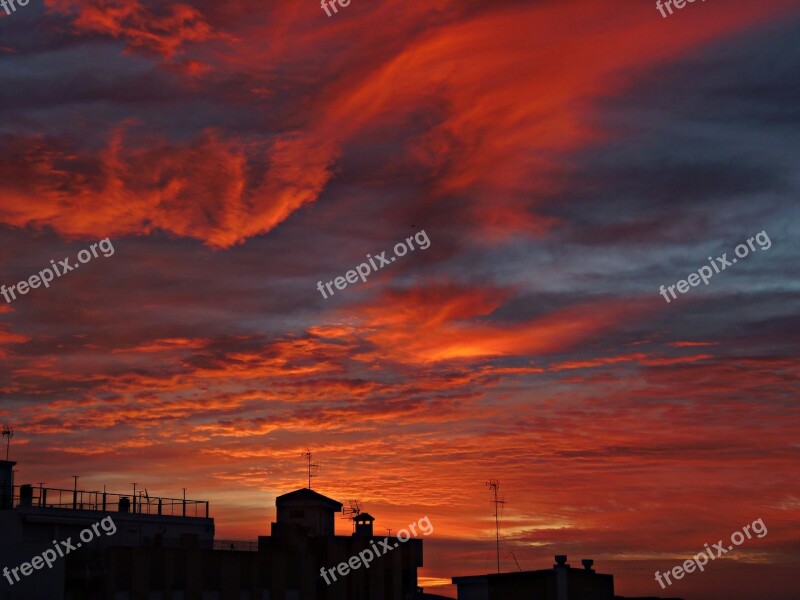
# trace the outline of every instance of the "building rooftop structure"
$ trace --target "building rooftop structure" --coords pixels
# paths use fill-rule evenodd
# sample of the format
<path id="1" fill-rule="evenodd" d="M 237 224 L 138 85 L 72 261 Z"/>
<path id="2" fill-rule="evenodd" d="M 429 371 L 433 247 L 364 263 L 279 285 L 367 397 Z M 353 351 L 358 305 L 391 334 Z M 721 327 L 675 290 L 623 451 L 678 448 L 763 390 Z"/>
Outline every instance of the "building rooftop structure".
<path id="1" fill-rule="evenodd" d="M 28 484 L 16 485 L 13 481 L 15 461 L 0 461 L 0 565 L 7 565 L 9 572 L 0 582 L 0 599 L 62 600 L 67 590 L 82 586 L 93 572 L 102 572 L 106 567 L 104 556 L 114 548 L 127 550 L 138 548 L 212 549 L 214 536 L 214 522 L 209 513 L 209 502 L 204 501 L 151 496 L 144 490 L 128 494 L 81 490 L 75 485 L 72 490 Z M 48 568 L 26 573 L 47 551 L 55 556 Z M 63 556 L 55 554 L 55 549 L 62 550 Z"/>
<path id="2" fill-rule="evenodd" d="M 150 496 L 146 489 L 124 494 L 102 491 L 79 490 L 76 484 L 73 489 L 46 487 L 41 484 L 35 486 L 31 484 L 15 485 L 13 480 L 15 461 L 0 460 L 0 510 L 23 508 L 28 508 L 127 513 L 156 516 L 209 518 L 210 505 L 208 501 Z"/>
<path id="3" fill-rule="evenodd" d="M 614 586 L 613 575 L 596 573 L 593 567 L 594 561 L 590 559 L 582 559 L 582 569 L 572 567 L 568 564 L 566 555 L 557 555 L 552 569 L 503 573 L 457 577 L 452 578 L 452 582 L 457 585 L 458 600 L 487 600 L 499 598 L 507 600 L 645 600 L 643 599 L 624 599 L 614 595 Z M 660 599 L 652 598 L 648 600 L 682 600 L 680 599 Z"/>
<path id="4" fill-rule="evenodd" d="M 209 518 L 210 505 L 208 501 L 151 496 L 145 490 L 138 494 L 122 494 L 104 491 L 95 491 L 46 487 L 27 484 L 14 487 L 12 502 L 8 508 L 36 508 L 87 511 L 98 511 L 116 513 L 129 513 L 142 515 L 199 518 Z"/>
<path id="5" fill-rule="evenodd" d="M 343 504 L 307 488 L 304 488 L 276 497 L 276 520 L 271 526 L 271 536 L 259 536 L 259 552 L 271 556 L 272 569 L 281 585 L 270 590 L 277 598 L 286 590 L 296 591 L 298 600 L 376 600 L 411 600 L 418 595 L 417 569 L 423 565 L 423 548 L 421 539 L 409 539 L 402 543 L 395 543 L 390 553 L 385 550 L 366 566 L 337 570 L 337 565 L 353 564 L 352 559 L 367 552 L 371 555 L 381 539 L 373 536 L 374 517 L 367 513 L 354 514 L 352 518 L 355 526 L 354 534 L 344 536 L 334 534 L 336 513 L 342 513 Z M 324 580 L 320 572 L 327 568 Z"/>
<path id="6" fill-rule="evenodd" d="M 335 515 L 342 512 L 343 504 L 306 487 L 276 497 L 276 517 L 271 536 L 260 536 L 258 542 L 214 540 L 215 527 L 207 501 L 152 496 L 143 489 L 129 494 L 48 487 L 13 483 L 14 461 L 0 461 L 0 564 L 9 566 L 8 576 L 0 577 L 0 600 L 66 600 L 94 598 L 125 600 L 136 598 L 204 598 L 216 600 L 267 598 L 291 598 L 298 600 L 409 600 L 418 598 L 417 569 L 422 566 L 422 539 L 409 539 L 374 557 L 370 564 L 342 573 L 355 557 L 373 553 L 382 539 L 372 537 L 373 516 L 363 512 L 352 517 L 356 531 L 351 535 L 335 535 Z M 51 552 L 52 563 L 46 570 L 34 561 Z M 72 547 L 58 557 L 54 549 L 68 547 Z"/>
<path id="7" fill-rule="evenodd" d="M 505 600 L 527 600 L 533 598 L 537 600 L 614 600 L 613 575 L 599 574 L 592 569 L 593 560 L 584 560 L 584 569 L 573 569 L 566 562 L 566 556 L 558 555 L 553 569 L 504 573 L 459 577 L 453 577 L 452 582 L 457 585 L 459 600 L 488 600 L 498 598 Z"/>

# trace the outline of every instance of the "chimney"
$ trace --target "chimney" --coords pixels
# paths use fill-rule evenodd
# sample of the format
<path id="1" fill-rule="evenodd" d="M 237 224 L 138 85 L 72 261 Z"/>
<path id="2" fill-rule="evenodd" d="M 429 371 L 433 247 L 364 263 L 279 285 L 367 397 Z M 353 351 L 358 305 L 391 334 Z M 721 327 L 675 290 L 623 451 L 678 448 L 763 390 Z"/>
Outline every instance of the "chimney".
<path id="1" fill-rule="evenodd" d="M 355 526 L 355 531 L 353 535 L 357 537 L 373 537 L 373 523 L 375 519 L 368 513 L 361 513 L 354 518 Z"/>
<path id="2" fill-rule="evenodd" d="M 585 571 L 586 571 L 590 573 L 595 573 L 595 572 L 592 568 L 593 564 L 593 560 L 591 559 L 584 559 L 581 561 Z"/>
<path id="3" fill-rule="evenodd" d="M 14 461 L 0 460 L 0 509 L 9 509 L 13 508 L 13 498 L 14 494 L 13 477 L 13 468 L 17 463 Z"/>
<path id="4" fill-rule="evenodd" d="M 568 600 L 569 596 L 568 587 L 568 578 L 570 566 L 567 563 L 567 555 L 555 555 L 556 564 L 554 566 L 555 576 L 556 600 Z"/>
<path id="5" fill-rule="evenodd" d="M 19 507 L 33 507 L 33 488 L 31 484 L 20 485 Z"/>

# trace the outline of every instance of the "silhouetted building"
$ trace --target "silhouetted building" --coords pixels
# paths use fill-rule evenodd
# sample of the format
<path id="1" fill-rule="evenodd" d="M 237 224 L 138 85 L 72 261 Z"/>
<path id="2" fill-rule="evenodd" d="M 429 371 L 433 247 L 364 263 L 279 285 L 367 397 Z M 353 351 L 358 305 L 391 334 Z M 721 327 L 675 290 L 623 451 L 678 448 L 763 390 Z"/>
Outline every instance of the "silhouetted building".
<path id="1" fill-rule="evenodd" d="M 411 539 L 376 557 L 369 565 L 351 569 L 343 576 L 335 569 L 367 550 L 374 550 L 383 538 L 372 537 L 373 516 L 366 514 L 356 515 L 354 535 L 336 536 L 334 531 L 335 515 L 342 510 L 342 504 L 309 489 L 300 489 L 276 498 L 277 518 L 271 529 L 272 535 L 259 537 L 258 543 L 223 541 L 214 543 L 214 520 L 209 517 L 209 503 L 156 497 L 13 485 L 10 479 L 14 462 L 0 460 L 0 522 L 0 567 L 16 568 L 71 539 L 74 549 L 26 575 L 23 570 L 9 576 L 13 585 L 0 575 L 0 600 L 417 600 L 417 569 L 422 566 L 422 540 Z M 115 527 L 112 534 L 98 528 L 89 543 L 79 545 L 79 535 L 108 516 Z M 322 568 L 335 570 L 326 583 L 321 574 Z"/>
<path id="2" fill-rule="evenodd" d="M 591 559 L 582 560 L 583 569 L 571 568 L 567 561 L 567 555 L 557 555 L 552 569 L 457 577 L 452 578 L 452 582 L 457 585 L 459 600 L 623 600 L 619 597 L 614 595 L 613 575 L 596 573 Z M 625 600 L 682 600 L 680 599 L 626 599 Z"/>
<path id="3" fill-rule="evenodd" d="M 271 525 L 272 536 L 259 536 L 259 552 L 268 556 L 272 574 L 270 598 L 291 598 L 299 600 L 414 600 L 417 592 L 417 569 L 423 565 L 422 540 L 412 538 L 401 544 L 391 543 L 392 548 L 371 562 L 368 568 L 361 566 L 343 576 L 335 572 L 327 576 L 328 584 L 321 575 L 320 570 L 333 568 L 368 550 L 373 552 L 383 538 L 372 536 L 374 517 L 366 513 L 354 515 L 355 533 L 349 536 L 334 536 L 335 513 L 342 511 L 342 504 L 309 489 L 303 488 L 276 498 L 277 522 Z"/>
<path id="4" fill-rule="evenodd" d="M 30 485 L 10 486 L 11 469 L 15 463 L 0 460 L 0 496 L 10 498 L 0 511 L 0 566 L 9 569 L 9 574 L 0 578 L 0 600 L 57 600 L 90 597 L 73 591 L 94 587 L 106 576 L 108 569 L 108 552 L 110 548 L 152 548 L 212 549 L 215 523 L 208 515 L 209 503 L 147 496 L 138 497 L 108 493 L 38 487 Z M 45 565 L 27 574 L 22 568 L 14 574 L 12 570 L 40 556 L 50 550 L 55 557 L 50 566 Z M 80 542 L 80 533 L 95 526 L 105 517 L 110 517 L 108 531 L 98 526 L 89 542 Z M 70 549 L 62 543 L 69 541 L 74 548 Z M 91 598 L 107 598 L 103 594 Z"/>
<path id="5" fill-rule="evenodd" d="M 335 536 L 335 513 L 341 512 L 343 505 L 308 488 L 304 488 L 276 497 L 276 523 L 272 524 L 271 531 L 272 535 L 283 535 L 292 534 L 312 536 Z"/>
<path id="6" fill-rule="evenodd" d="M 553 568 L 548 570 L 527 571 L 459 577 L 451 579 L 458 589 L 458 600 L 493 600 L 502 598 L 504 600 L 613 600 L 614 596 L 613 575 L 599 574 L 592 569 L 593 560 L 583 560 L 583 569 L 572 569 L 566 561 L 568 557 L 559 555 Z"/>

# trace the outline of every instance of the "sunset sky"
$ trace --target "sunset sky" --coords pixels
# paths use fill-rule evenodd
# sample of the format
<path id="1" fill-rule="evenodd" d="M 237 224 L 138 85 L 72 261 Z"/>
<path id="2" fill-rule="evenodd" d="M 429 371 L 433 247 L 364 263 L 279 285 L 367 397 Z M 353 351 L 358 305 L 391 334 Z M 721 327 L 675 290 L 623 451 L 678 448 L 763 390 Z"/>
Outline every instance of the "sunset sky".
<path id="1" fill-rule="evenodd" d="M 33 0 L 0 20 L 0 283 L 11 286 L 107 237 L 115 249 L 0 307 L 0 421 L 15 426 L 10 459 L 18 461 L 17 482 L 69 488 L 76 473 L 82 488 L 129 492 L 134 481 L 154 495 L 210 500 L 218 538 L 244 540 L 268 534 L 276 496 L 306 485 L 303 452 L 310 447 L 321 467 L 313 489 L 344 503 L 356 497 L 374 517 L 381 536 L 428 515 L 433 525 L 419 578 L 427 591 L 455 596 L 449 578 L 494 570 L 494 519 L 487 479 L 500 480 L 503 570 L 550 568 L 555 554 L 594 559 L 598 572 L 612 573 L 620 595 L 680 596 L 689 600 L 797 600 L 800 596 L 800 287 L 798 280 L 800 193 L 800 7 L 795 0 L 708 0 L 663 18 L 650 0 L 354 0 L 329 18 L 316 0 L 200 0 L 178 3 L 137 0 Z M 653 578 L 761 517 L 769 531 L 663 591 Z M 669 303 L 658 292 L 763 231 L 772 242 Z M 431 242 L 326 299 L 316 288 L 423 230 Z"/>

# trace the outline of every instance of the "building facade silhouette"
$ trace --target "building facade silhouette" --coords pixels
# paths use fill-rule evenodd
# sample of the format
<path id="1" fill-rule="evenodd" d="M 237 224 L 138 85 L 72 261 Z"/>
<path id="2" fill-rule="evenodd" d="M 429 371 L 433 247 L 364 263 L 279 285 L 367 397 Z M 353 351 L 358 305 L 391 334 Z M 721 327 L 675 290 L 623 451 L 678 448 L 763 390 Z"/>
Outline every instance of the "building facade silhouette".
<path id="1" fill-rule="evenodd" d="M 207 501 L 151 497 L 145 493 L 124 495 L 89 491 L 13 485 L 13 461 L 0 461 L 0 566 L 14 567 L 27 563 L 59 541 L 71 538 L 75 544 L 80 532 L 109 516 L 117 528 L 112 535 L 102 535 L 53 562 L 52 568 L 40 568 L 12 583 L 0 578 L 0 600 L 415 600 L 419 595 L 416 570 L 422 566 L 422 540 L 412 538 L 370 564 L 326 584 L 319 570 L 346 562 L 382 538 L 373 536 L 372 515 L 358 514 L 353 535 L 335 535 L 335 515 L 342 511 L 342 504 L 304 487 L 276 498 L 276 517 L 269 536 L 260 536 L 257 543 L 214 541 L 215 524 Z"/>

